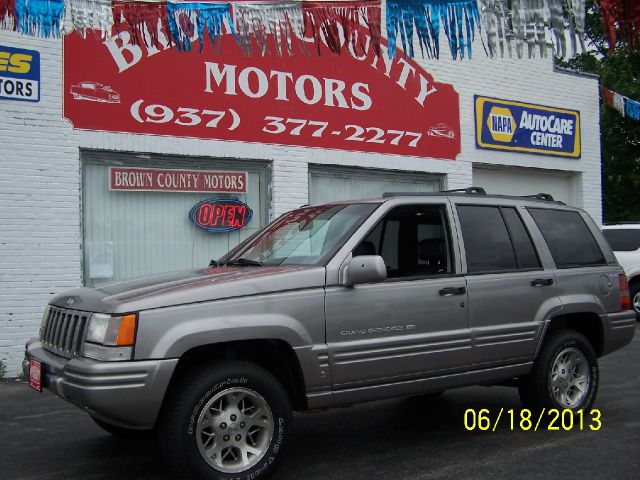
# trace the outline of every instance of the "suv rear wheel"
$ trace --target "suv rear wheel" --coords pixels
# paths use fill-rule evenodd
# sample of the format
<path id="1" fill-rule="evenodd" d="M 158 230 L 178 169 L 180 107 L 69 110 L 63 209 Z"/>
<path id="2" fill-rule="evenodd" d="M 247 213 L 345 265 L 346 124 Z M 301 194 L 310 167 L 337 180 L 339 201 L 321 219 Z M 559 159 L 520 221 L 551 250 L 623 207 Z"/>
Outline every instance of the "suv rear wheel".
<path id="1" fill-rule="evenodd" d="M 238 361 L 230 361 L 208 366 L 195 372 L 174 388 L 159 421 L 158 439 L 165 455 L 176 469 L 176 473 L 186 478 L 205 478 L 223 480 L 241 478 L 267 478 L 272 472 L 283 451 L 289 432 L 292 418 L 289 398 L 281 384 L 267 371 L 251 363 Z"/>
<path id="2" fill-rule="evenodd" d="M 550 333 L 544 342 L 538 357 L 530 374 L 520 379 L 519 390 L 521 401 L 527 408 L 551 408 L 577 410 L 590 408 L 594 402 L 597 391 L 599 379 L 599 374 L 597 358 L 589 341 L 579 332 L 571 330 L 564 330 Z"/>

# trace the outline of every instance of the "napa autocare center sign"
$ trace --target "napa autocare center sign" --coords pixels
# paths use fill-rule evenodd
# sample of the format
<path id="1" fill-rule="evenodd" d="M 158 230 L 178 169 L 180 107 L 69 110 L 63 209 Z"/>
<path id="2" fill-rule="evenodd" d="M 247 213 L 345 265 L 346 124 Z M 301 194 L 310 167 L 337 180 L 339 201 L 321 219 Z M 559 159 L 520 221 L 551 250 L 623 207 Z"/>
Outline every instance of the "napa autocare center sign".
<path id="1" fill-rule="evenodd" d="M 36 102 L 40 101 L 40 56 L 38 51 L 21 49 L 0 45 L 0 99 L 5 100 L 12 100 Z"/>
<path id="2" fill-rule="evenodd" d="M 309 45 L 307 54 L 297 47 L 292 54 L 278 55 L 273 43 L 263 56 L 256 43 L 252 55 L 245 55 L 231 33 L 223 34 L 215 51 L 207 37 L 201 53 L 194 37 L 192 52 L 178 52 L 175 46 L 167 45 L 159 31 L 161 46 L 133 44 L 128 32 L 114 29 L 105 41 L 93 34 L 83 38 L 74 32 L 64 36 L 64 116 L 78 129 L 301 146 L 454 160 L 460 151 L 460 127 L 458 95 L 452 85 L 440 83 L 413 61 L 399 53 L 395 59 L 389 59 L 384 38 L 381 54 L 377 56 L 370 40 L 360 46 L 344 45 L 340 55 L 334 54 L 324 45 L 316 52 L 312 39 L 300 39 Z M 368 38 L 368 31 L 364 27 L 360 33 Z"/>
<path id="3" fill-rule="evenodd" d="M 580 114 L 578 111 L 479 96 L 475 97 L 476 144 L 480 148 L 550 155 L 575 158 L 579 158 L 581 154 Z"/>

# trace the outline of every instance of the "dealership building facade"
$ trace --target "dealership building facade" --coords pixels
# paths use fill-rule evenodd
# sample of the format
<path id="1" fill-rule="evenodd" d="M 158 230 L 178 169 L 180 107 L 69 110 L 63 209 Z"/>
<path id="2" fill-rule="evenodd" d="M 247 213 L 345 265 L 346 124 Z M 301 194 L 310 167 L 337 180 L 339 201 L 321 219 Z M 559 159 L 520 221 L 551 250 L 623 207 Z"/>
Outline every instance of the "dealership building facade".
<path id="1" fill-rule="evenodd" d="M 524 195 L 546 192 L 563 202 L 583 208 L 599 223 L 602 219 L 598 79 L 555 70 L 551 55 L 531 59 L 487 58 L 478 47 L 472 59 L 387 57 L 384 38 L 379 56 L 370 44 L 345 45 L 341 54 L 302 48 L 292 54 L 243 55 L 230 35 L 225 36 L 217 53 L 207 44 L 202 52 L 178 52 L 175 47 L 135 45 L 124 31 L 106 39 L 72 34 L 60 39 L 38 39 L 0 30 L 1 130 L 4 137 L 0 176 L 0 353 L 10 376 L 18 375 L 25 340 L 37 334 L 44 306 L 53 295 L 78 286 L 95 286 L 164 271 L 203 267 L 274 218 L 301 205 L 377 195 L 387 191 L 431 191 L 481 186 L 489 193 Z"/>

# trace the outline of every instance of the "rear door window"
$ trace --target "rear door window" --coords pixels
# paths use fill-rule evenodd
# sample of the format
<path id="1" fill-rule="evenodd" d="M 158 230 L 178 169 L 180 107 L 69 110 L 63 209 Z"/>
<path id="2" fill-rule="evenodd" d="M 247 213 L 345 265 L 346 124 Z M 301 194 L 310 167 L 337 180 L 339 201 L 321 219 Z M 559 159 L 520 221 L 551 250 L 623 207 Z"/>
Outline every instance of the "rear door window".
<path id="1" fill-rule="evenodd" d="M 580 214 L 574 211 L 534 208 L 527 209 L 534 219 L 544 238 L 551 252 L 553 258 L 558 268 L 566 268 L 586 266 L 605 265 L 606 261 L 602 252 L 591 232 Z"/>
<path id="2" fill-rule="evenodd" d="M 516 257 L 506 225 L 501 213 L 499 207 L 460 205 L 457 209 L 463 237 L 467 262 L 468 273 L 484 273 L 498 271 L 509 271 L 517 269 Z"/>

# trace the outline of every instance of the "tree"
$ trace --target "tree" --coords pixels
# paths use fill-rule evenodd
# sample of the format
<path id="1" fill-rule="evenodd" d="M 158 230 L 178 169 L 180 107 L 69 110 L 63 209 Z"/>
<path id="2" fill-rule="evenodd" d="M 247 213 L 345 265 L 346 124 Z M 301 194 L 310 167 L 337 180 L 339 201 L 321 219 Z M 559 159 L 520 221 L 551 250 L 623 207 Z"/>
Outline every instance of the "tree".
<path id="1" fill-rule="evenodd" d="M 600 117 L 601 125 L 603 216 L 605 222 L 640 220 L 640 122 L 623 116 L 609 106 L 602 104 Z M 590 50 L 566 61 L 556 57 L 556 64 L 561 67 L 600 75 L 602 86 L 636 100 L 640 99 L 640 52 L 634 51 L 621 40 L 610 51 L 604 35 L 600 7 L 595 5 L 593 0 L 587 0 L 586 33 Z"/>

